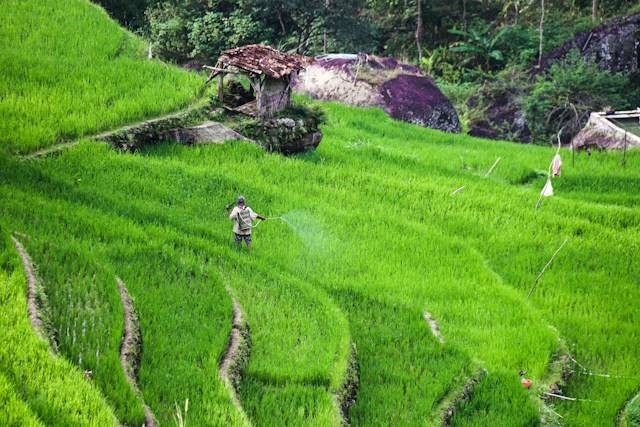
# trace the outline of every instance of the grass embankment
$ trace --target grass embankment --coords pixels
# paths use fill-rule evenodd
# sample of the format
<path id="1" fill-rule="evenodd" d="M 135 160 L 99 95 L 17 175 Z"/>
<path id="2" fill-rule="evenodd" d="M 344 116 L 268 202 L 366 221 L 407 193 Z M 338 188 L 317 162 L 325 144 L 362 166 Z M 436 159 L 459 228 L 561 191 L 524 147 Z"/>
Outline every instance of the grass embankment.
<path id="1" fill-rule="evenodd" d="M 202 78 L 154 60 L 147 60 L 145 43 L 110 19 L 104 10 L 86 0 L 71 0 L 62 2 L 54 0 L 5 0 L 0 3 L 0 70 L 0 149 L 24 153 L 77 137 L 113 128 L 126 123 L 177 109 L 188 104 L 195 98 L 203 83 Z"/>
<path id="2" fill-rule="evenodd" d="M 3 343 L 0 352 L 0 364 L 2 368 L 0 376 L 0 399 L 3 403 L 0 410 L 0 418 L 2 425 L 13 426 L 35 426 L 48 425 L 55 426 L 78 425 L 90 426 L 103 425 L 116 425 L 116 419 L 111 409 L 96 388 L 92 386 L 72 364 L 61 358 L 52 354 L 47 341 L 35 334 L 26 315 L 27 311 L 25 295 L 25 278 L 18 267 L 17 255 L 8 246 L 6 236 L 2 240 L 0 279 L 0 339 Z"/>
<path id="3" fill-rule="evenodd" d="M 639 176 L 636 167 L 620 168 L 618 153 L 601 153 L 577 157 L 574 167 L 565 154 L 564 176 L 555 181 L 557 196 L 534 208 L 553 150 L 449 135 L 391 121 L 382 112 L 325 104 L 330 117 L 319 151 L 297 158 L 284 158 L 243 143 L 193 148 L 165 145 L 141 155 L 123 155 L 89 142 L 58 157 L 36 162 L 21 162 L 5 157 L 1 164 L 0 211 L 14 229 L 85 253 L 125 280 L 139 310 L 144 346 L 140 379 L 141 393 L 162 421 L 170 421 L 175 402 L 190 398 L 189 421 L 198 424 L 241 422 L 217 376 L 217 363 L 224 350 L 231 323 L 231 304 L 224 286 L 231 286 L 246 312 L 252 336 L 252 353 L 239 396 L 248 416 L 256 425 L 303 424 L 329 425 L 338 422 L 332 397 L 344 372 L 350 339 L 356 344 L 361 376 L 359 398 L 352 411 L 352 425 L 387 424 L 414 425 L 435 417 L 440 403 L 482 366 L 488 371 L 470 400 L 452 420 L 459 425 L 532 425 L 539 417 L 535 395 L 519 386 L 518 370 L 525 369 L 538 385 L 558 344 L 556 327 L 577 360 L 594 372 L 614 374 L 612 378 L 575 374 L 565 393 L 584 400 L 553 404 L 567 425 L 610 424 L 640 383 L 633 367 L 638 364 L 640 340 L 634 332 L 640 293 L 635 283 L 640 272 L 632 260 L 640 245 Z M 230 241 L 228 221 L 222 207 L 242 192 L 257 211 L 267 215 L 283 215 L 287 223 L 274 220 L 256 228 L 254 253 L 236 252 Z M 566 237 L 571 238 L 529 301 L 525 297 L 538 272 Z M 37 264 L 54 264 L 72 278 L 78 266 L 33 247 Z M 426 308 L 437 320 L 447 343 L 439 344 L 421 315 Z M 499 155 L 503 159 L 490 177 L 483 175 Z M 628 153 L 629 166 L 640 162 L 637 152 Z M 51 309 L 63 312 L 67 303 L 60 299 Z M 465 190 L 451 197 L 462 184 Z"/>

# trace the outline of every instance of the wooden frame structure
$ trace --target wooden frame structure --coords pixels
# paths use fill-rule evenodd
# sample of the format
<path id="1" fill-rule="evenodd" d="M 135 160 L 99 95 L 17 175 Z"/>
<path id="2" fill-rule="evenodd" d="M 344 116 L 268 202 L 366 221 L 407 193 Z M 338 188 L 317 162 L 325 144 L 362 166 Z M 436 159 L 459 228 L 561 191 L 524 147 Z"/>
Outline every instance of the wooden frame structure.
<path id="1" fill-rule="evenodd" d="M 270 47 L 261 45 L 248 45 L 241 47 L 227 50 L 222 53 L 214 66 L 206 66 L 202 67 L 211 71 L 207 84 L 218 76 L 218 95 L 221 102 L 223 102 L 224 94 L 224 77 L 228 74 L 241 74 L 247 76 L 256 96 L 255 106 L 242 106 L 234 110 L 246 113 L 251 108 L 255 109 L 255 114 L 262 118 L 271 118 L 276 113 L 288 107 L 291 101 L 292 81 L 300 71 L 313 62 L 312 58 L 284 53 Z"/>

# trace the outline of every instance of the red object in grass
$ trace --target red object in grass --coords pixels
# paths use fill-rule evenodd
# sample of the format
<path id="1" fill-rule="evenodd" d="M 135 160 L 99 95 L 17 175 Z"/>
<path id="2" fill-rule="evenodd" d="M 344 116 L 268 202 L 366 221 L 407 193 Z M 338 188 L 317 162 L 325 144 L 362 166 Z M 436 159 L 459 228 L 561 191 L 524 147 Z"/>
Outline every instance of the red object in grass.
<path id="1" fill-rule="evenodd" d="M 531 388 L 532 382 L 531 380 L 526 378 L 522 378 L 521 381 L 522 386 L 527 389 Z"/>

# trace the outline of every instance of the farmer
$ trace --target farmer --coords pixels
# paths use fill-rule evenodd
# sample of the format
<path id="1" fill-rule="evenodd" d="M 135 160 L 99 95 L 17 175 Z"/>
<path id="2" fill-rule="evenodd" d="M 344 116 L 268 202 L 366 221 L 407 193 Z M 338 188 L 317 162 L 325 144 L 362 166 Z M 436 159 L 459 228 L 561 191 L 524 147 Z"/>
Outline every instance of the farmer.
<path id="1" fill-rule="evenodd" d="M 234 221 L 233 230 L 235 238 L 235 242 L 240 246 L 243 240 L 245 241 L 249 252 L 251 249 L 251 237 L 253 222 L 255 219 L 266 220 L 266 218 L 254 212 L 251 208 L 246 205 L 244 196 L 240 195 L 237 199 L 237 205 L 230 211 L 229 218 Z"/>

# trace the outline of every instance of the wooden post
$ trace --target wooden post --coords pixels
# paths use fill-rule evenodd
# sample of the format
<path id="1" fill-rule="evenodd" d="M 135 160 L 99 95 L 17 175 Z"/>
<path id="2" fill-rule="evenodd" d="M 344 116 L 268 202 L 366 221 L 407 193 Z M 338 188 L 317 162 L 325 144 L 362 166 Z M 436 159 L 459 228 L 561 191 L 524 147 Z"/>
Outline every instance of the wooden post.
<path id="1" fill-rule="evenodd" d="M 545 10 L 545 0 L 541 0 L 541 11 L 539 27 L 539 49 L 538 68 L 541 68 L 542 64 L 543 55 L 544 35 Z"/>
<path id="2" fill-rule="evenodd" d="M 220 102 L 223 103 L 224 101 L 224 73 L 220 73 L 219 79 L 218 82 L 218 97 Z"/>
<path id="3" fill-rule="evenodd" d="M 627 143 L 627 130 L 625 129 L 624 145 L 623 158 L 622 163 L 623 167 L 626 167 L 626 161 Z"/>

